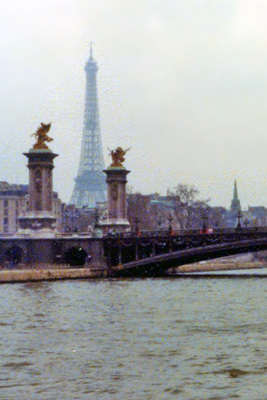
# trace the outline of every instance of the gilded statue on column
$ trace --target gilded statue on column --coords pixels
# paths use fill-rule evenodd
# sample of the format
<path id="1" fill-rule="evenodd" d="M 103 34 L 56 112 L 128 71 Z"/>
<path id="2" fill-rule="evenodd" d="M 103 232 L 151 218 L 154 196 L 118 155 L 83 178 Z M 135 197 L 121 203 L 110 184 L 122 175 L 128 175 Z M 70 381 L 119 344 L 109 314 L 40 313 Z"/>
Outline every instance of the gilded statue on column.
<path id="1" fill-rule="evenodd" d="M 48 146 L 44 143 L 46 142 L 50 142 L 54 139 L 47 135 L 51 127 L 51 123 L 47 124 L 41 123 L 41 124 L 37 131 L 30 136 L 35 136 L 36 140 L 37 140 L 33 147 L 35 149 L 48 149 Z"/>
<path id="2" fill-rule="evenodd" d="M 113 162 L 112 163 L 110 166 L 111 167 L 123 167 L 123 163 L 125 160 L 124 156 L 130 149 L 131 148 L 124 150 L 120 147 L 119 146 L 116 150 L 112 150 L 108 149 L 110 151 L 109 155 L 111 156 Z"/>

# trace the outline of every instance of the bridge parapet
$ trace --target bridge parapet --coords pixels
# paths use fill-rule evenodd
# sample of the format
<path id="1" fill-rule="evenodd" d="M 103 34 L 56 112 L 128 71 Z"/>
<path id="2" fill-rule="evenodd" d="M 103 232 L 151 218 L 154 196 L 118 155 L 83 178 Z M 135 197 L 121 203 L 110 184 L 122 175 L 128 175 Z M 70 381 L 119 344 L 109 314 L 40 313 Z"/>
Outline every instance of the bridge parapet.
<path id="1" fill-rule="evenodd" d="M 225 228 L 209 229 L 205 232 L 202 231 L 202 229 L 178 230 L 175 230 L 170 233 L 168 230 L 164 230 L 156 231 L 149 230 L 139 231 L 137 235 L 136 232 L 130 231 L 132 232 L 124 232 L 108 233 L 104 235 L 104 239 L 111 238 L 132 238 L 137 236 L 141 238 L 148 237 L 184 236 L 191 235 L 211 235 L 234 234 L 240 233 L 245 234 L 261 233 L 264 234 L 267 232 L 267 227 L 254 227 L 250 228 L 239 228 L 241 229 L 233 228 Z"/>

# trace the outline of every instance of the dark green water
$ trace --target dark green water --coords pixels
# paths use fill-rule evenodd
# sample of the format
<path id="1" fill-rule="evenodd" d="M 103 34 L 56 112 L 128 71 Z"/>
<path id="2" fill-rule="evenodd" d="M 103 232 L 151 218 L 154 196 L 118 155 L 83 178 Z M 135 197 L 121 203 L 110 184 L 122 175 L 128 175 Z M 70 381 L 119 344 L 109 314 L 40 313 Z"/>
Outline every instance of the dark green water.
<path id="1" fill-rule="evenodd" d="M 231 399 L 254 400 L 267 399 L 267 278 L 231 279 L 163 279 L 96 281 L 70 281 L 7 285 L 0 285 L 1 310 L 0 327 L 1 338 L 0 349 L 0 400 L 26 399 L 55 400 L 59 399 L 128 400 L 180 399 L 205 400 Z"/>

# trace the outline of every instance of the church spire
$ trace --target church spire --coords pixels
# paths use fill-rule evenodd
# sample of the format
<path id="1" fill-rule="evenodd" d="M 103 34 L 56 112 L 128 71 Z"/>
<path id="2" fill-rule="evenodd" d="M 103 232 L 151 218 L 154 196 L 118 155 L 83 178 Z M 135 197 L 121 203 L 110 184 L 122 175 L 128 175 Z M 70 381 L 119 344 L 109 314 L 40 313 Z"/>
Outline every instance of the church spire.
<path id="1" fill-rule="evenodd" d="M 238 196 L 237 187 L 237 183 L 235 179 L 234 183 L 234 187 L 233 200 L 238 201 Z"/>
<path id="2" fill-rule="evenodd" d="M 234 183 L 233 200 L 232 198 L 231 205 L 231 211 L 236 213 L 241 210 L 240 199 L 239 201 L 237 187 L 237 182 L 235 179 Z"/>

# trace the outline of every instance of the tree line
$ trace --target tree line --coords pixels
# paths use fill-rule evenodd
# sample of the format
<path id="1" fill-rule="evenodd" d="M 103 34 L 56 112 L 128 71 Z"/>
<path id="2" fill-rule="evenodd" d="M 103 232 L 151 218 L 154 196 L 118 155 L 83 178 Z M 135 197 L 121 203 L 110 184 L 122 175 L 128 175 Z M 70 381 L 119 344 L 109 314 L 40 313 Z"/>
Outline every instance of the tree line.
<path id="1" fill-rule="evenodd" d="M 210 199 L 201 199 L 199 191 L 194 185 L 183 184 L 179 184 L 167 192 L 167 196 L 161 196 L 157 194 L 151 195 L 143 195 L 140 193 L 134 193 L 131 188 L 127 195 L 128 217 L 133 229 L 138 228 L 144 230 L 162 230 L 167 229 L 171 225 L 175 229 L 179 230 L 196 229 L 202 229 L 206 227 L 219 228 L 224 227 L 225 223 L 225 217 L 226 209 L 222 207 L 212 207 L 209 205 Z"/>

